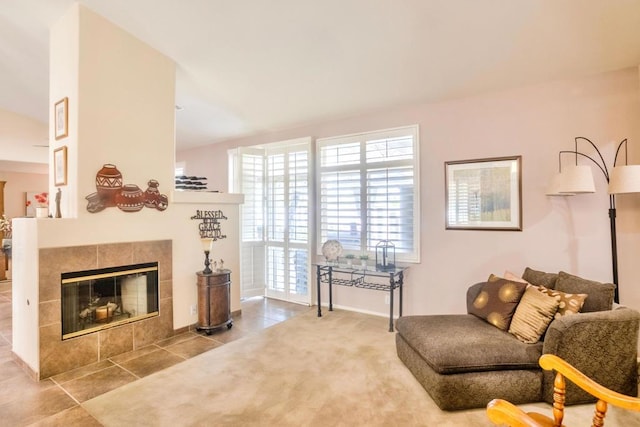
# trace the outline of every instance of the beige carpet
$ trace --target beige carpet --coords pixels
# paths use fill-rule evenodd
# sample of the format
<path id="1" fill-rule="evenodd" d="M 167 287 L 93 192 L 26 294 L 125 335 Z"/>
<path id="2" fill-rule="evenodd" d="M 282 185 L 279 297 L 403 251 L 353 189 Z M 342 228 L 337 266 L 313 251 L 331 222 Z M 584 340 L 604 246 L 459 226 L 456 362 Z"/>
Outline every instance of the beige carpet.
<path id="1" fill-rule="evenodd" d="M 344 311 L 324 312 L 322 318 L 317 318 L 314 309 L 260 333 L 223 346 L 83 403 L 83 407 L 105 426 L 365 426 L 490 426 L 483 409 L 455 412 L 442 412 L 395 355 L 394 333 L 387 332 L 387 319 Z M 566 419 L 568 425 L 589 425 L 593 405 L 583 407 L 572 407 Z M 607 417 L 607 426 L 640 425 L 640 416 L 614 410 Z M 550 406 L 545 404 L 524 405 L 525 410 L 535 409 L 550 415 Z"/>

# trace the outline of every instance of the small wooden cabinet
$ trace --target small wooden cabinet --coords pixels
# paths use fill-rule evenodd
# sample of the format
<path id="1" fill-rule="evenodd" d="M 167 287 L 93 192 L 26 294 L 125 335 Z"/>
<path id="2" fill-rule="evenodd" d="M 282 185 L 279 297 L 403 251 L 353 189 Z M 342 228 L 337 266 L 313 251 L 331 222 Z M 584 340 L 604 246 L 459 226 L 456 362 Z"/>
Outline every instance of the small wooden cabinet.
<path id="1" fill-rule="evenodd" d="M 230 276 L 231 272 L 228 270 L 221 270 L 208 274 L 197 272 L 198 307 L 198 322 L 196 326 L 196 330 L 204 330 L 209 336 L 215 328 L 216 329 L 226 325 L 230 329 L 233 324 L 230 307 Z"/>

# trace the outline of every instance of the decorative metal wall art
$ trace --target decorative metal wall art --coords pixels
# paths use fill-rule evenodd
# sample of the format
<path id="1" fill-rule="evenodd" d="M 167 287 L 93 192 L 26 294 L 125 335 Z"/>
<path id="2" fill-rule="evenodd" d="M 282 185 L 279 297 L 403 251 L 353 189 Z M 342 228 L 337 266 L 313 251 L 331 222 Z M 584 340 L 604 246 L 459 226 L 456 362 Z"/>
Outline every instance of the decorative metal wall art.
<path id="1" fill-rule="evenodd" d="M 214 241 L 226 238 L 226 235 L 222 234 L 220 220 L 226 220 L 227 218 L 221 210 L 197 210 L 195 215 L 190 218 L 193 220 L 200 220 L 199 229 L 199 235 L 201 239 L 211 239 Z"/>
<path id="2" fill-rule="evenodd" d="M 144 207 L 164 211 L 168 205 L 168 198 L 165 194 L 161 194 L 158 188 L 159 184 L 157 180 L 152 179 L 147 182 L 148 188 L 144 191 L 137 184 L 123 184 L 123 178 L 122 174 L 114 164 L 106 164 L 96 173 L 96 192 L 85 197 L 88 202 L 87 210 L 92 213 L 96 213 L 101 211 L 108 207 L 116 207 L 125 212 L 138 212 Z"/>

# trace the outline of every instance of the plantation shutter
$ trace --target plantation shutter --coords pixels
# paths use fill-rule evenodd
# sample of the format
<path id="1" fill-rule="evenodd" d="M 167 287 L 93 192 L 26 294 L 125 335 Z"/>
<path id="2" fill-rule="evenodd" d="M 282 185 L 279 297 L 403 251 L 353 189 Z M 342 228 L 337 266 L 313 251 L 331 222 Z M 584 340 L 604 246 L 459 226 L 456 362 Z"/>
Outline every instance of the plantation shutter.
<path id="1" fill-rule="evenodd" d="M 415 262 L 419 260 L 419 218 L 418 159 L 417 126 L 334 138 L 319 139 L 317 145 L 319 164 L 318 173 L 319 189 L 318 248 L 329 239 L 339 240 L 346 252 L 374 254 L 376 243 L 382 240 L 391 240 L 395 245 L 397 258 L 402 261 Z"/>
<path id="2" fill-rule="evenodd" d="M 241 246 L 240 281 L 243 298 L 264 295 L 266 283 L 265 270 L 265 245 L 264 241 L 265 225 L 265 186 L 264 179 L 265 175 L 264 150 L 249 148 L 240 148 L 238 152 L 238 156 L 236 160 L 239 164 L 239 192 L 244 194 L 245 200 L 241 207 Z"/>

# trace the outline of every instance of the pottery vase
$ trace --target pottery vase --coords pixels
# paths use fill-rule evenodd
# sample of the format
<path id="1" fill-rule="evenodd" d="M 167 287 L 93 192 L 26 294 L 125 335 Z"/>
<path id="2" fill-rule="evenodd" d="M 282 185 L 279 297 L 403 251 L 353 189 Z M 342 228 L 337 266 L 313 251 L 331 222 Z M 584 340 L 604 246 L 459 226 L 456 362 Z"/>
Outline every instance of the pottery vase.
<path id="1" fill-rule="evenodd" d="M 46 207 L 37 207 L 35 208 L 36 214 L 36 218 L 47 218 L 48 216 L 48 208 Z"/>
<path id="2" fill-rule="evenodd" d="M 115 165 L 111 164 L 105 164 L 96 175 L 96 189 L 104 207 L 111 207 L 116 206 L 116 196 L 121 192 L 123 185 L 123 179 L 122 175 Z"/>
<path id="3" fill-rule="evenodd" d="M 168 199 L 167 195 L 163 194 L 160 194 L 158 199 L 157 210 L 162 211 L 164 211 L 168 206 Z"/>
<path id="4" fill-rule="evenodd" d="M 142 190 L 136 184 L 126 184 L 116 196 L 115 201 L 116 206 L 121 210 L 125 212 L 136 212 L 141 210 L 144 206 L 145 196 Z"/>
<path id="5" fill-rule="evenodd" d="M 91 213 L 96 213 L 102 211 L 105 207 L 102 200 L 100 196 L 97 192 L 95 192 L 91 194 L 85 197 L 85 198 L 88 202 L 87 206 L 87 210 Z"/>
<path id="6" fill-rule="evenodd" d="M 145 199 L 144 203 L 145 207 L 150 208 L 157 208 L 160 197 L 160 193 L 158 189 L 159 184 L 157 180 L 153 179 L 148 182 L 148 187 L 145 193 Z"/>

